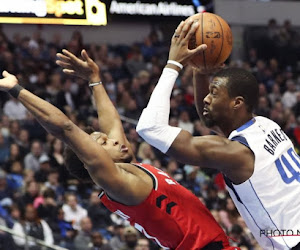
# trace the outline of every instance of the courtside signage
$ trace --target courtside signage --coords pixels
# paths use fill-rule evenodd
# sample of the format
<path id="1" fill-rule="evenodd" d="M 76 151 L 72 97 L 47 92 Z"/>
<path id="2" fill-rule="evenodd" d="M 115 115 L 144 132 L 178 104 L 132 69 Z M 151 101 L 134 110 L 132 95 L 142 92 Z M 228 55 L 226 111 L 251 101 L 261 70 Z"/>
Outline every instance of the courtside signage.
<path id="1" fill-rule="evenodd" d="M 196 14 L 195 7 L 193 4 L 188 5 L 178 3 L 181 1 L 175 2 L 169 2 L 165 1 L 157 2 L 152 2 L 150 1 L 147 3 L 139 1 L 131 2 L 126 1 L 112 0 L 109 10 L 110 14 L 133 15 L 152 16 L 168 16 L 187 17 Z"/>
<path id="2" fill-rule="evenodd" d="M 99 0 L 5 0 L 5 4 L 0 4 L 0 23 L 37 24 L 51 24 L 74 25 L 107 25 L 106 5 Z"/>

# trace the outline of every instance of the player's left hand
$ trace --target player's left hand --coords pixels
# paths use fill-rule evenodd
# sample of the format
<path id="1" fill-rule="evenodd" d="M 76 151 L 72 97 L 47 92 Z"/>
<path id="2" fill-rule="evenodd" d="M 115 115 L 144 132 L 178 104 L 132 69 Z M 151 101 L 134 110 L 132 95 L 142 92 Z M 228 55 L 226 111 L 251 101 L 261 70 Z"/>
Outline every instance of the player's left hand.
<path id="1" fill-rule="evenodd" d="M 83 60 L 80 59 L 66 49 L 62 49 L 62 53 L 57 53 L 57 57 L 60 59 L 56 61 L 56 65 L 57 64 L 63 68 L 63 72 L 70 75 L 74 75 L 82 78 L 89 81 L 100 81 L 99 70 L 99 68 L 97 64 L 90 58 L 85 50 L 82 50 L 81 55 Z"/>
<path id="2" fill-rule="evenodd" d="M 13 88 L 14 86 L 18 84 L 18 80 L 15 75 L 13 75 L 7 72 L 8 71 L 3 71 L 3 73 L 2 74 L 4 78 L 2 79 L 0 79 L 0 91 L 4 91 L 6 92 Z"/>
<path id="3" fill-rule="evenodd" d="M 172 38 L 170 51 L 169 54 L 169 60 L 173 60 L 178 62 L 182 64 L 182 65 L 186 65 L 191 57 L 203 51 L 207 48 L 207 44 L 203 44 L 194 49 L 190 50 L 188 46 L 189 41 L 191 38 L 195 33 L 198 27 L 199 23 L 192 20 L 189 21 L 182 21 L 177 28 Z"/>

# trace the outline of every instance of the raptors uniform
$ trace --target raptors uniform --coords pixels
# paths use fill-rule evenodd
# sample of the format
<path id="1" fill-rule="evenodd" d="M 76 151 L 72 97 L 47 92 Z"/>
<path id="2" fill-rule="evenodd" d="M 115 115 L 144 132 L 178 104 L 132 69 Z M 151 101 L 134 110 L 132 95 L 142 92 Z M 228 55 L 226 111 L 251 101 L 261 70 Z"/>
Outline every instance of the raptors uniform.
<path id="1" fill-rule="evenodd" d="M 273 249 L 279 250 L 292 248 L 299 249 L 297 245 L 300 241 L 300 237 L 295 235 L 299 235 L 300 229 L 300 160 L 294 149 L 292 142 L 275 122 L 263 117 L 256 117 L 251 120 L 230 134 L 229 139 L 238 141 L 251 149 L 255 156 L 254 171 L 251 177 L 246 181 L 241 184 L 237 185 L 232 184 L 229 179 L 225 177 L 226 182 L 228 189 L 235 204 L 243 218 L 258 242 L 263 248 L 268 250 Z"/>
<path id="2" fill-rule="evenodd" d="M 145 171 L 153 180 L 153 189 L 146 200 L 139 205 L 133 206 L 126 206 L 112 200 L 103 192 L 99 195 L 103 204 L 111 211 L 128 220 L 131 224 L 148 238 L 153 240 L 161 247 L 165 249 L 178 249 L 183 250 L 206 249 L 210 250 L 225 249 L 238 249 L 236 248 L 227 248 L 229 245 L 227 237 L 222 229 L 217 223 L 206 207 L 200 202 L 198 198 L 171 178 L 164 172 L 147 164 L 132 164 Z"/>

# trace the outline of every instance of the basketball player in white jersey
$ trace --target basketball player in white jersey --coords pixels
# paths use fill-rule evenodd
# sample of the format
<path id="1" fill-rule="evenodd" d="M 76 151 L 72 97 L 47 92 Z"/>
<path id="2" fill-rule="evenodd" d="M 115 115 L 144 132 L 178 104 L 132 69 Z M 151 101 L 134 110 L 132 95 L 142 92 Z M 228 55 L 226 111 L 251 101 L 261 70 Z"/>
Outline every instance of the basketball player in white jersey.
<path id="1" fill-rule="evenodd" d="M 258 84 L 254 76 L 245 70 L 235 68 L 222 70 L 215 74 L 210 82 L 207 73 L 194 70 L 194 84 L 197 109 L 208 127 L 217 127 L 225 136 L 205 136 L 193 137 L 190 133 L 177 127 L 172 127 L 168 125 L 171 92 L 182 66 L 187 64 L 189 59 L 192 55 L 185 40 L 187 25 L 181 22 L 174 34 L 169 54 L 169 63 L 173 65 L 173 70 L 165 68 L 157 85 L 153 92 L 148 105 L 144 110 L 137 126 L 137 131 L 146 141 L 165 153 L 183 163 L 218 169 L 224 174 L 228 189 L 235 204 L 256 239 L 263 249 L 274 249 L 278 250 L 293 249 L 300 249 L 300 237 L 295 235 L 300 235 L 300 160 L 291 141 L 276 123 L 264 117 L 254 116 L 253 111 L 258 101 Z"/>

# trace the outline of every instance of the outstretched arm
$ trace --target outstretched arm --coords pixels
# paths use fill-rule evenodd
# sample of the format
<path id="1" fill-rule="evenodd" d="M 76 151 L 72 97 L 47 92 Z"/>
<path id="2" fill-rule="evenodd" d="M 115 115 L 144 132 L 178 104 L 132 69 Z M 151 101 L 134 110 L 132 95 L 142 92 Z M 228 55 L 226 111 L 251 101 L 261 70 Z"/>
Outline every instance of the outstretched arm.
<path id="1" fill-rule="evenodd" d="M 163 71 L 158 83 L 153 92 L 147 107 L 144 109 L 139 121 L 136 129 L 140 136 L 144 138 L 148 143 L 156 147 L 165 153 L 169 148 L 182 129 L 168 126 L 170 107 L 170 97 L 176 78 L 178 77 L 178 73 L 180 69 L 178 66 L 168 63 Z M 193 50 L 188 50 L 188 42 L 198 27 L 198 23 L 191 22 L 181 22 L 177 28 L 173 37 L 169 54 L 169 60 L 182 64 L 186 64 L 189 58 L 202 51 L 208 46 L 202 45 Z"/>
<path id="2" fill-rule="evenodd" d="M 179 161 L 186 164 L 197 165 L 202 167 L 215 168 L 220 170 L 227 174 L 229 178 L 236 183 L 240 183 L 248 178 L 251 174 L 248 170 L 248 164 L 253 164 L 253 154 L 249 149 L 237 142 L 233 142 L 224 137 L 216 136 L 210 136 L 194 137 L 188 132 L 176 127 L 169 126 L 168 122 L 169 118 L 170 100 L 171 92 L 178 74 L 179 68 L 168 64 L 164 70 L 159 81 L 152 94 L 147 107 L 143 112 L 139 120 L 137 127 L 137 131 L 141 137 L 150 144 Z M 204 49 L 207 46 L 198 47 L 198 51 L 190 51 L 187 47 L 187 42 L 195 31 L 197 24 L 180 24 L 175 33 L 180 35 L 173 36 L 169 57 L 171 59 L 184 64 L 189 57 L 195 53 Z"/>
<path id="3" fill-rule="evenodd" d="M 146 183 L 136 176 L 124 170 L 114 163 L 113 161 L 106 151 L 95 141 L 91 137 L 78 127 L 71 121 L 58 109 L 54 106 L 31 93 L 18 85 L 18 81 L 16 77 L 5 71 L 3 73 L 4 78 L 0 80 L 0 90 L 3 91 L 8 92 L 19 100 L 35 117 L 39 122 L 47 131 L 67 144 L 74 152 L 84 164 L 94 182 L 100 186 L 113 198 L 126 204 L 134 205 L 142 201 L 148 194 L 149 188 Z"/>
<path id="4" fill-rule="evenodd" d="M 104 87 L 102 83 L 92 86 L 93 95 L 95 99 L 97 109 L 99 125 L 101 132 L 107 134 L 109 138 L 112 138 L 118 140 L 120 144 L 124 144 L 129 150 L 134 159 L 134 155 L 131 146 L 126 137 L 124 131 L 120 117 L 115 107 L 109 98 Z M 100 83 L 101 79 L 98 65 L 90 58 L 85 50 L 82 50 L 81 55 L 83 60 L 79 59 L 73 54 L 67 50 L 63 49 L 62 53 L 58 53 L 57 55 L 59 59 L 56 63 L 62 67 L 64 73 L 77 76 L 87 80 L 90 83 Z"/>

